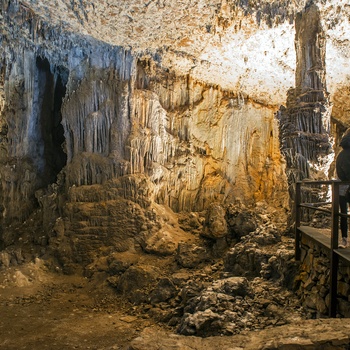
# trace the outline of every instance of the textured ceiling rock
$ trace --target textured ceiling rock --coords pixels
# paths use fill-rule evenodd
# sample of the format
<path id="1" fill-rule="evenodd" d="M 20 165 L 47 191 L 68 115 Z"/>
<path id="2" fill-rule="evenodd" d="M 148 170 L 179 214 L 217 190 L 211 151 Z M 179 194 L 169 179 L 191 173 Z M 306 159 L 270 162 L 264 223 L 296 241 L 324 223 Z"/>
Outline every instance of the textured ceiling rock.
<path id="1" fill-rule="evenodd" d="M 296 60 L 294 45 L 294 20 L 296 13 L 301 11 L 311 2 L 306 0 L 262 1 L 237 0 L 233 1 L 221 0 L 210 1 L 198 0 L 184 0 L 180 1 L 158 0 L 106 1 L 102 2 L 84 1 L 31 1 L 20 2 L 20 6 L 25 7 L 35 12 L 41 21 L 52 26 L 57 30 L 88 35 L 110 44 L 130 48 L 135 54 L 156 56 L 163 67 L 174 69 L 179 73 L 186 74 L 190 73 L 193 78 L 213 84 L 218 84 L 223 88 L 241 92 L 257 101 L 272 105 L 283 104 L 286 98 L 286 92 L 294 83 L 294 75 Z M 322 1 L 314 1 L 319 7 L 326 38 L 326 50 L 327 80 L 330 93 L 335 92 L 340 85 L 348 85 L 350 70 L 348 59 L 350 44 L 349 6 L 346 0 Z"/>

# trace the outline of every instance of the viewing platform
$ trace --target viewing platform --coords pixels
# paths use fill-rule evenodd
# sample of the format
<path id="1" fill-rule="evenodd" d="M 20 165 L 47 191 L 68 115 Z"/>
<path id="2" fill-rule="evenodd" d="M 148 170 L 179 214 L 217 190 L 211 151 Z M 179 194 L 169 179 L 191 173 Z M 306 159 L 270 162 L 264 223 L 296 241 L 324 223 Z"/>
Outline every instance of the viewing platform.
<path id="1" fill-rule="evenodd" d="M 322 247 L 328 252 L 330 259 L 330 298 L 329 317 L 336 317 L 337 299 L 337 279 L 340 259 L 345 264 L 350 265 L 350 247 L 340 248 L 338 243 L 339 237 L 339 222 L 341 217 L 349 218 L 350 214 L 341 214 L 339 206 L 339 189 L 340 185 L 350 185 L 350 182 L 342 182 L 335 180 L 331 181 L 304 181 L 296 183 L 294 208 L 295 222 L 295 259 L 300 262 L 302 245 L 305 239 L 312 240 Z M 322 185 L 330 187 L 328 191 L 331 197 L 331 202 L 313 203 L 306 203 L 302 201 L 304 189 L 314 186 L 322 186 Z M 330 227 L 321 228 L 309 226 L 301 223 L 302 211 L 308 210 L 321 212 L 330 217 Z"/>
<path id="2" fill-rule="evenodd" d="M 299 226 L 298 229 L 300 231 L 301 235 L 301 241 L 303 236 L 305 236 L 311 239 L 330 251 L 331 249 L 331 233 L 329 229 L 326 233 L 324 229 L 321 229 L 309 226 Z M 350 265 L 350 247 L 346 247 L 348 248 L 341 248 L 335 249 L 335 253 L 339 255 L 339 257 L 343 259 Z"/>

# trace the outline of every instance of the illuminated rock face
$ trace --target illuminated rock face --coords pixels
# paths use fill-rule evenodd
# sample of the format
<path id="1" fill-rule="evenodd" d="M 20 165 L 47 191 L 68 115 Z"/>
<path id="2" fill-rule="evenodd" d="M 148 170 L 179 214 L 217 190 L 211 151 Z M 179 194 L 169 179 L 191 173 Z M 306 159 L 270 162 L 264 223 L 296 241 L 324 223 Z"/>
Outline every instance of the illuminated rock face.
<path id="1" fill-rule="evenodd" d="M 239 95 L 194 80 L 187 76 L 170 75 L 163 72 L 151 62 L 134 60 L 127 72 L 117 71 L 112 67 L 102 69 L 88 68 L 85 77 L 63 103 L 62 113 L 66 139 L 68 163 L 67 170 L 68 185 L 87 185 L 104 182 L 115 177 L 130 174 L 147 174 L 154 185 L 154 197 L 157 202 L 168 205 L 175 211 L 202 210 L 212 201 L 228 202 L 238 197 L 247 202 L 264 199 L 268 195 L 272 200 L 276 193 L 276 184 L 283 191 L 283 173 L 278 142 L 278 126 L 271 108 L 265 108 Z M 232 186 L 238 182 L 240 186 Z M 284 203 L 277 199 L 278 204 Z"/>
<path id="2" fill-rule="evenodd" d="M 280 126 L 275 114 L 287 100 L 287 91 L 295 84 L 297 89 L 308 80 L 304 76 L 311 67 L 308 61 L 317 55 L 301 53 L 309 38 L 296 35 L 294 21 L 298 13 L 307 11 L 308 5 L 303 1 L 297 6 L 286 1 L 277 6 L 269 2 L 223 1 L 185 1 L 175 5 L 169 1 L 146 2 L 134 0 L 126 5 L 115 2 L 93 4 L 89 1 L 71 2 L 2 2 L 1 69 L 1 176 L 2 186 L 1 197 L 3 216 L 8 223 L 15 219 L 24 220 L 35 207 L 35 192 L 56 182 L 62 197 L 55 205 L 61 210 L 71 198 L 64 195 L 72 186 L 97 185 L 107 186 L 117 179 L 131 179 L 132 186 L 121 180 L 125 187 L 117 190 L 119 196 L 138 202 L 141 190 L 136 185 L 145 175 L 147 186 L 146 192 L 151 202 L 167 205 L 175 211 L 201 211 L 214 202 L 228 204 L 238 199 L 247 205 L 265 200 L 277 207 L 288 207 L 286 167 L 284 157 L 280 150 Z M 346 78 L 342 75 L 340 88 L 336 83 L 339 69 L 321 46 L 327 46 L 336 54 L 347 49 L 344 43 L 336 43 L 335 36 L 345 37 L 347 21 L 342 18 L 348 8 L 316 5 L 319 10 L 319 24 L 324 30 L 309 35 L 316 42 L 309 50 L 320 50 L 324 65 L 318 77 L 322 83 L 329 79 L 334 98 L 347 89 Z M 329 110 L 326 84 L 311 88 L 321 91 L 322 99 L 317 99 L 321 109 Z M 321 124 L 330 116 L 320 113 Z M 97 193 L 90 203 L 100 201 Z M 321 174 L 326 172 L 321 158 Z"/>
<path id="3" fill-rule="evenodd" d="M 201 211 L 214 201 L 228 203 L 239 197 L 243 202 L 250 203 L 268 198 L 278 205 L 285 205 L 285 199 L 279 197 L 279 191 L 284 191 L 285 183 L 278 141 L 278 127 L 273 108 L 263 106 L 238 94 L 194 80 L 188 76 L 179 76 L 165 72 L 150 60 L 138 60 L 127 51 L 107 47 L 109 54 L 95 47 L 94 42 L 90 49 L 98 51 L 89 56 L 77 50 L 69 53 L 68 65 L 64 68 L 48 58 L 24 50 L 12 65 L 6 65 L 10 78 L 6 83 L 5 110 L 4 114 L 8 125 L 6 166 L 3 171 L 7 183 L 4 187 L 5 217 L 26 217 L 27 212 L 19 209 L 27 202 L 29 213 L 35 190 L 54 182 L 57 175 L 64 165 L 65 187 L 98 184 L 126 175 L 138 176 L 145 173 L 150 179 L 152 197 L 157 203 L 169 205 L 174 211 Z M 18 178 L 24 171 L 27 177 L 24 182 Z M 13 160 L 13 165 L 7 165 L 9 159 Z"/>

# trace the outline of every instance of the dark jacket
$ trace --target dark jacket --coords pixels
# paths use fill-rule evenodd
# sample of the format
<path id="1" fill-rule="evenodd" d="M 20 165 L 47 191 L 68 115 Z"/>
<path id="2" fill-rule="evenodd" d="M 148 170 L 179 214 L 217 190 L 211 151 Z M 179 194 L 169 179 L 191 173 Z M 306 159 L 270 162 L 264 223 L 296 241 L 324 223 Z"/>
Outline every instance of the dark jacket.
<path id="1" fill-rule="evenodd" d="M 350 181 L 350 148 L 345 148 L 339 153 L 337 158 L 336 161 L 336 170 L 338 177 L 341 181 Z"/>
<path id="2" fill-rule="evenodd" d="M 350 181 L 350 129 L 348 129 L 345 133 L 340 142 L 340 146 L 344 149 L 338 154 L 336 161 L 336 169 L 338 177 L 341 181 Z"/>
<path id="3" fill-rule="evenodd" d="M 339 145 L 344 149 L 350 149 L 350 130 L 348 129 L 344 134 L 341 140 Z"/>

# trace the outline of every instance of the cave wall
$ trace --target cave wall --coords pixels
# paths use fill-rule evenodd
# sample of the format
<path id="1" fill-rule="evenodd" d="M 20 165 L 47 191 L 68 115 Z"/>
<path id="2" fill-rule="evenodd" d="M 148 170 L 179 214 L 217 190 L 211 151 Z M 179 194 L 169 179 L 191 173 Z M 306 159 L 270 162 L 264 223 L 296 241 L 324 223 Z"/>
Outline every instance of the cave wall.
<path id="1" fill-rule="evenodd" d="M 240 198 L 243 202 L 251 204 L 257 201 L 267 199 L 279 206 L 285 205 L 278 197 L 278 191 L 284 189 L 283 165 L 278 146 L 278 125 L 274 117 L 273 108 L 260 105 L 242 95 L 223 90 L 216 86 L 210 86 L 194 80 L 189 75 L 178 77 L 164 74 L 154 65 L 141 61 L 142 65 L 137 76 L 148 76 L 139 83 L 135 92 L 138 96 L 135 108 L 135 120 L 139 119 L 142 129 L 148 128 L 153 124 L 160 131 L 151 136 L 151 157 L 155 156 L 156 171 L 151 169 L 150 177 L 157 183 L 156 198 L 178 211 L 185 210 L 201 210 L 207 207 L 210 202 L 217 201 L 224 203 Z M 159 114 L 145 115 L 143 103 L 148 105 L 150 101 Z M 161 183 L 161 178 L 167 180 L 167 184 Z M 139 142 L 141 138 L 137 136 L 134 141 Z M 145 156 L 141 152 L 140 159 Z M 161 156 L 157 156 L 157 151 Z"/>
<path id="2" fill-rule="evenodd" d="M 282 207 L 287 205 L 285 197 L 280 195 L 285 191 L 284 164 L 279 151 L 278 124 L 274 117 L 275 108 L 259 104 L 241 94 L 197 81 L 189 75 L 178 75 L 161 67 L 154 57 L 136 57 L 129 51 L 74 34 L 61 35 L 39 19 L 26 7 L 4 3 L 3 8 L 4 18 L 7 22 L 7 33 L 2 38 L 2 63 L 4 94 L 4 107 L 1 115 L 6 134 L 2 141 L 1 169 L 3 217 L 8 221 L 25 219 L 37 204 L 35 191 L 56 182 L 59 173 L 61 190 L 67 192 L 70 187 L 103 184 L 118 177 L 146 175 L 150 179 L 152 197 L 155 202 L 168 205 L 175 211 L 201 211 L 214 201 L 229 203 L 238 198 L 247 205 L 263 199 Z"/>
<path id="3" fill-rule="evenodd" d="M 49 23 L 23 3 L 1 1 L 2 16 L 0 102 L 0 165 L 1 189 L 0 197 L 3 222 L 24 221 L 36 207 L 41 206 L 46 214 L 45 221 L 65 215 L 65 229 L 71 233 L 80 229 L 80 225 L 98 203 L 119 199 L 130 200 L 144 209 L 154 203 L 166 205 L 175 211 L 200 211 L 207 208 L 212 202 L 230 203 L 238 200 L 247 205 L 253 205 L 260 201 L 267 201 L 270 205 L 285 209 L 289 207 L 287 192 L 288 184 L 291 196 L 294 181 L 306 178 L 325 179 L 333 155 L 330 134 L 331 106 L 326 84 L 325 46 L 326 39 L 318 6 L 310 4 L 295 17 L 295 49 L 296 55 L 295 88 L 289 90 L 286 107 L 280 107 L 242 92 L 241 87 L 229 89 L 201 81 L 189 72 L 177 71 L 165 66 L 161 58 L 162 50 L 136 51 L 118 46 L 66 29 L 63 22 Z M 108 218 L 112 208 L 101 212 L 100 219 L 89 221 L 84 228 L 89 233 L 92 227 L 116 227 Z M 265 31 L 276 29 L 280 23 L 261 23 L 257 18 L 253 21 L 254 35 L 259 33 L 259 26 Z M 243 15 L 241 24 L 246 37 L 250 32 L 249 21 L 253 15 L 249 11 Z M 282 29 L 286 32 L 294 15 L 293 10 L 283 21 Z M 97 186 L 95 197 L 86 186 Z M 265 50 L 263 56 L 269 58 L 272 51 Z M 285 50 L 285 55 L 289 60 L 292 50 Z M 247 68 L 246 74 L 253 78 L 253 71 Z M 82 189 L 76 201 L 77 188 Z M 81 208 L 79 202 L 89 203 Z M 140 231 L 138 226 L 129 231 Z M 251 59 L 246 56 L 243 65 Z M 174 57 L 182 58 L 179 51 Z M 240 30 L 237 22 L 235 33 Z"/>
<path id="4" fill-rule="evenodd" d="M 278 205 L 284 205 L 277 193 L 283 189 L 283 167 L 278 146 L 278 125 L 274 118 L 273 109 L 259 105 L 229 91 L 195 81 L 189 76 L 179 76 L 164 71 L 152 60 L 135 60 L 135 71 L 124 81 L 113 67 L 102 70 L 88 67 L 87 74 L 64 102 L 62 111 L 66 138 L 68 162 L 66 174 L 68 186 L 101 183 L 114 177 L 129 174 L 146 174 L 154 185 L 154 197 L 157 202 L 168 205 L 175 211 L 202 210 L 212 201 L 228 202 L 238 197 L 247 204 L 268 198 Z"/>
<path id="5" fill-rule="evenodd" d="M 56 181 L 56 176 L 66 163 L 66 156 L 60 145 L 63 139 L 63 129 L 61 123 L 61 115 L 60 111 L 62 97 L 65 93 L 63 80 L 67 79 L 65 72 L 60 72 L 59 67 L 52 71 L 47 59 L 43 59 L 31 51 L 19 47 L 14 50 L 9 51 L 3 67 L 4 73 L 4 90 L 2 116 L 1 122 L 2 126 L 1 153 L 1 177 L 3 200 L 2 204 L 4 217 L 23 219 L 30 213 L 33 208 L 34 194 L 36 190 Z"/>

